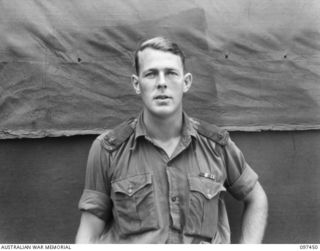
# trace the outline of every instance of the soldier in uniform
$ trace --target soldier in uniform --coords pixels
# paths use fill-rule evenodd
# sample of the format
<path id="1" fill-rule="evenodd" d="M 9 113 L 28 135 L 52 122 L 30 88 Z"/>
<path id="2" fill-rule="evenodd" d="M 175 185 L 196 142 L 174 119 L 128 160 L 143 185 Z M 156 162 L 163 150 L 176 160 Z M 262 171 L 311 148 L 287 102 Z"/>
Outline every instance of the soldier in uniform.
<path id="1" fill-rule="evenodd" d="M 184 112 L 182 102 L 184 93 L 188 91 L 192 84 L 192 75 L 185 70 L 185 56 L 176 43 L 162 37 L 156 37 L 141 43 L 135 54 L 136 74 L 132 74 L 132 84 L 135 91 L 142 99 L 143 109 L 137 118 L 131 119 L 97 137 L 92 145 L 88 159 L 84 191 L 79 202 L 79 208 L 82 212 L 80 224 L 76 238 L 76 243 L 230 243 L 230 229 L 223 195 L 227 192 L 244 203 L 240 243 L 260 243 L 263 237 L 267 219 L 267 199 L 265 193 L 258 180 L 258 176 L 248 164 L 242 153 L 230 138 L 228 132 L 214 125 L 190 117 Z"/>

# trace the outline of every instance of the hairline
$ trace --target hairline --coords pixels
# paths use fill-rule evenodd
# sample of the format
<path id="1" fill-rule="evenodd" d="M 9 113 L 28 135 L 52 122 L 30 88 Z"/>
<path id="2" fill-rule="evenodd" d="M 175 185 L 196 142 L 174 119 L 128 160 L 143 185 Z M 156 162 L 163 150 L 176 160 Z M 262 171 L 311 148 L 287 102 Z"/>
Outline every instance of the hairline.
<path id="1" fill-rule="evenodd" d="M 164 40 L 171 45 L 167 45 L 169 44 L 163 46 L 155 43 L 156 42 L 148 42 L 152 40 L 152 39 L 142 42 L 139 47 L 135 52 L 134 57 L 134 64 L 136 72 L 139 76 L 140 69 L 139 52 L 143 52 L 145 50 L 149 48 L 151 49 L 170 53 L 179 57 L 182 65 L 183 71 L 185 71 L 185 56 L 183 52 L 176 43 L 172 42 L 169 40 L 165 38 L 159 37 L 159 38 Z"/>
<path id="2" fill-rule="evenodd" d="M 182 57 L 178 54 L 172 53 L 174 52 L 159 49 L 155 49 L 151 47 L 148 47 L 141 50 L 138 50 L 137 52 L 137 64 L 140 64 L 139 56 L 138 55 L 144 51 L 144 50 L 148 49 L 152 49 L 157 51 L 161 51 L 166 53 L 166 52 L 176 56 L 179 58 L 181 63 L 183 72 L 185 72 L 185 67 Z M 140 65 L 137 65 L 136 70 L 136 74 L 139 75 L 140 73 Z M 172 67 L 167 68 L 170 69 L 168 68 L 173 69 Z"/>

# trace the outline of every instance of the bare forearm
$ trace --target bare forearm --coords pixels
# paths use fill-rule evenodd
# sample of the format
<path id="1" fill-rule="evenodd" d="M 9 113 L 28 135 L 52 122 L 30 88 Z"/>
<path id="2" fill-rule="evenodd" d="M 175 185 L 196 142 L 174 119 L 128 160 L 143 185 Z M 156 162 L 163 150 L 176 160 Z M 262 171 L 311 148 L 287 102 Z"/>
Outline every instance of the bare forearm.
<path id="1" fill-rule="evenodd" d="M 75 243 L 78 244 L 97 244 L 101 243 L 101 235 L 99 234 L 94 235 L 90 232 L 86 230 L 79 230 L 76 236 Z"/>
<path id="2" fill-rule="evenodd" d="M 260 186 L 256 189 L 258 190 L 253 192 L 256 193 L 251 200 L 246 201 L 242 221 L 242 232 L 241 236 L 240 243 L 261 243 L 263 239 L 265 228 L 266 228 L 268 211 L 268 204 L 266 195 Z"/>
<path id="3" fill-rule="evenodd" d="M 100 243 L 101 241 L 101 236 L 102 236 L 105 225 L 104 221 L 89 213 L 83 213 L 81 217 L 80 225 L 76 236 L 75 242 L 79 244 L 82 243 Z"/>
<path id="4" fill-rule="evenodd" d="M 78 232 L 78 233 L 76 237 L 75 243 L 78 244 L 94 244 L 99 243 L 100 237 L 96 236 L 90 236 L 84 232 Z"/>

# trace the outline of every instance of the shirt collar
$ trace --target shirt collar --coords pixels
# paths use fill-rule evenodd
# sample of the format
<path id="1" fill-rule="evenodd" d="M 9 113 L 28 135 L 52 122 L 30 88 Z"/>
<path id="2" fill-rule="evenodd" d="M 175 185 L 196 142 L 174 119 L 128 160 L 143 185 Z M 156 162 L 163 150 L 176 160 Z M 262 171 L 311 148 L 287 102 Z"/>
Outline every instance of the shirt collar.
<path id="1" fill-rule="evenodd" d="M 197 132 L 195 128 L 194 120 L 188 116 L 184 111 L 183 114 L 183 120 L 182 137 L 189 139 L 192 135 L 195 139 L 196 138 Z"/>
<path id="2" fill-rule="evenodd" d="M 135 140 L 137 140 L 137 138 L 143 136 L 147 136 L 147 131 L 145 125 L 143 121 L 143 112 L 141 112 L 138 117 L 137 120 L 137 122 L 135 130 Z"/>
<path id="3" fill-rule="evenodd" d="M 183 119 L 182 134 L 182 138 L 183 140 L 188 141 L 190 138 L 192 135 L 195 139 L 197 134 L 194 123 L 194 120 L 188 116 L 184 111 L 183 114 Z M 144 137 L 148 136 L 147 131 L 145 125 L 143 121 L 143 112 L 141 112 L 138 117 L 137 120 L 135 131 L 135 142 L 139 137 L 144 136 Z"/>

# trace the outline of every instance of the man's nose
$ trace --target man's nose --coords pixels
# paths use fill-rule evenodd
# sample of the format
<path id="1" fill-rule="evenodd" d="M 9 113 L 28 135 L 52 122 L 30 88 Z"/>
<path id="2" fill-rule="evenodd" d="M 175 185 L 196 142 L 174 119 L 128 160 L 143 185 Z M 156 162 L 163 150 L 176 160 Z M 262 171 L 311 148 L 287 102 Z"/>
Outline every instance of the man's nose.
<path id="1" fill-rule="evenodd" d="M 158 81 L 157 86 L 159 88 L 166 88 L 167 86 L 165 75 L 164 73 L 160 73 L 158 77 Z"/>

